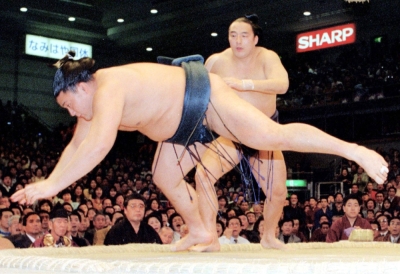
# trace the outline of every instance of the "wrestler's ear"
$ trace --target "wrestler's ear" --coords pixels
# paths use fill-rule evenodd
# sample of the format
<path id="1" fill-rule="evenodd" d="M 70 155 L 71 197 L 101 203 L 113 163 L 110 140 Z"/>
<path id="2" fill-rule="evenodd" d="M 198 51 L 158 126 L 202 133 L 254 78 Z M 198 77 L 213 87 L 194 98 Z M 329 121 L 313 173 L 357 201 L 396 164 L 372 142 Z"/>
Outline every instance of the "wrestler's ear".
<path id="1" fill-rule="evenodd" d="M 257 35 L 255 35 L 254 40 L 254 45 L 257 45 L 259 38 L 259 36 Z"/>
<path id="2" fill-rule="evenodd" d="M 88 88 L 87 83 L 83 82 L 80 82 L 76 84 L 77 91 L 78 90 L 82 90 L 83 92 L 88 94 L 89 93 L 89 89 Z"/>

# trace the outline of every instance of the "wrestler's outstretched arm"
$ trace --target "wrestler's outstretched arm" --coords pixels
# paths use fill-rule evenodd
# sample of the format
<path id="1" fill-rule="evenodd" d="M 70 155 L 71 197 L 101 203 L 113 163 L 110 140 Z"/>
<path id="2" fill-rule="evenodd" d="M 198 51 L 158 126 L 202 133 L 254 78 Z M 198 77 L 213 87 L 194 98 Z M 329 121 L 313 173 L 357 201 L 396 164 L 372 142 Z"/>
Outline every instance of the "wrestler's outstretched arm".
<path id="1" fill-rule="evenodd" d="M 60 191 L 88 173 L 103 159 L 111 149 L 115 141 L 119 125 L 121 120 L 124 101 L 123 100 L 123 93 L 107 93 L 105 89 L 98 89 L 93 99 L 93 117 L 90 122 L 84 121 L 80 117 L 76 131 L 77 136 L 73 139 L 63 153 L 59 163 L 51 174 L 48 179 L 37 183 L 27 185 L 25 188 L 15 193 L 11 198 L 15 202 L 31 204 L 38 199 L 56 195 Z M 88 85 L 88 83 L 80 83 L 76 86 L 83 85 Z"/>

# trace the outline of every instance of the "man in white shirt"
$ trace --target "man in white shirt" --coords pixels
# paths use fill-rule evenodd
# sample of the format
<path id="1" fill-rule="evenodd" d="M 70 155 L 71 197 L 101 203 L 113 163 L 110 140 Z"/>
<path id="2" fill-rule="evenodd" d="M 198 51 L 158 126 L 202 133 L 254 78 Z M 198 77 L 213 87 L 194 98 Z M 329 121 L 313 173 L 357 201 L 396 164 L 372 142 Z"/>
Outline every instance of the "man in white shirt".
<path id="1" fill-rule="evenodd" d="M 239 218 L 235 216 L 231 217 L 228 221 L 227 227 L 224 232 L 223 236 L 219 237 L 219 243 L 222 244 L 248 244 L 250 243 L 247 239 L 240 236 L 239 235 L 241 228 L 242 224 Z"/>

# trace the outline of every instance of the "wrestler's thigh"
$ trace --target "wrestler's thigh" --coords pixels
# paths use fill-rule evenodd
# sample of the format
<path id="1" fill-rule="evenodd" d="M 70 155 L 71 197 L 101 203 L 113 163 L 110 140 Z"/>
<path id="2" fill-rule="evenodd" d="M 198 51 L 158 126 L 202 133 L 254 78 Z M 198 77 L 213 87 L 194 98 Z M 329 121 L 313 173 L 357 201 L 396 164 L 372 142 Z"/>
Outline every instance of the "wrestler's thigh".
<path id="1" fill-rule="evenodd" d="M 260 163 L 258 167 L 258 161 L 255 160 L 253 174 L 260 184 L 264 192 L 268 198 L 268 194 L 273 193 L 275 197 L 275 195 L 286 195 L 286 180 L 287 176 L 286 167 L 282 151 L 273 151 L 273 155 L 271 151 L 259 151 Z M 262 177 L 258 181 L 258 171 Z M 254 159 L 252 156 L 251 160 L 253 163 Z M 273 187 L 271 189 L 271 182 Z M 272 168 L 272 174 L 271 170 Z"/>
<path id="2" fill-rule="evenodd" d="M 250 147 L 261 150 L 272 150 L 283 141 L 285 137 L 282 132 L 282 126 L 273 121 L 252 105 L 238 97 L 227 85 L 221 85 L 217 83 L 215 89 L 213 85 L 210 99 L 211 103 L 207 111 L 207 119 L 209 127 L 220 135 L 234 141 L 238 140 L 242 143 Z"/>
<path id="3" fill-rule="evenodd" d="M 236 166 L 239 161 L 238 154 L 235 145 L 228 138 L 220 137 L 215 140 L 209 145 L 210 148 L 206 150 L 201 159 L 201 163 L 198 164 L 198 170 L 206 170 L 207 176 L 211 180 L 215 181 L 219 179 L 223 175 L 231 170 Z M 196 173 L 201 176 L 206 174 Z"/>
<path id="4" fill-rule="evenodd" d="M 174 185 L 178 183 L 197 163 L 196 158 L 191 157 L 189 152 L 185 150 L 184 146 L 168 143 L 163 143 L 159 142 L 157 148 L 153 162 L 152 168 L 153 172 L 153 177 L 154 181 L 158 186 L 163 185 Z M 207 148 L 201 144 L 196 143 L 196 149 L 192 146 L 188 147 L 193 151 L 197 151 L 198 157 L 202 157 Z"/>

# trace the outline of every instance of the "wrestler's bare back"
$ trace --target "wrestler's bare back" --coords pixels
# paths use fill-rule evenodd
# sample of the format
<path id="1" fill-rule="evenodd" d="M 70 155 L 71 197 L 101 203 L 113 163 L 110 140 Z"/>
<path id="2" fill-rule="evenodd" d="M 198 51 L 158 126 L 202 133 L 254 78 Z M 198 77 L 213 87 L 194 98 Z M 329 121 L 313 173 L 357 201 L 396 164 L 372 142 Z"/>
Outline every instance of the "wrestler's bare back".
<path id="1" fill-rule="evenodd" d="M 270 60 L 275 60 L 270 56 L 276 53 L 261 47 L 256 47 L 253 58 L 245 64 L 235 61 L 232 49 L 229 48 L 222 52 L 213 55 L 210 62 L 211 68 L 210 72 L 214 73 L 222 77 L 233 77 L 239 79 L 265 80 L 272 78 L 271 72 L 273 67 L 277 66 L 285 71 L 280 72 L 285 75 L 286 72 L 280 63 L 266 63 Z M 252 91 L 236 91 L 237 95 L 260 110 L 269 117 L 273 115 L 276 109 L 276 100 L 277 94 L 273 93 L 258 92 Z M 212 58 L 216 60 L 213 62 Z"/>

